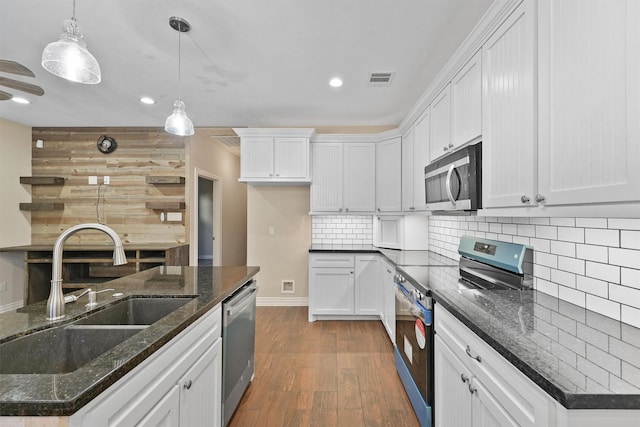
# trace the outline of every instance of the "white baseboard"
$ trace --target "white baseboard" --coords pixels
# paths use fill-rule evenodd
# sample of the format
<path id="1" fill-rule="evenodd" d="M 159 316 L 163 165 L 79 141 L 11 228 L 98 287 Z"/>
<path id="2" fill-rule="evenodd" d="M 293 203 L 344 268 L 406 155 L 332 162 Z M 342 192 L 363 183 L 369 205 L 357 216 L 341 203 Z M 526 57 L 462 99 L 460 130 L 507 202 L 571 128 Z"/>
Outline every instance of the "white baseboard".
<path id="1" fill-rule="evenodd" d="M 24 306 L 22 299 L 11 303 L 0 306 L 0 313 L 2 313 L 10 311 L 21 308 Z"/>
<path id="2" fill-rule="evenodd" d="M 258 306 L 308 306 L 308 297 L 257 297 L 256 304 Z"/>

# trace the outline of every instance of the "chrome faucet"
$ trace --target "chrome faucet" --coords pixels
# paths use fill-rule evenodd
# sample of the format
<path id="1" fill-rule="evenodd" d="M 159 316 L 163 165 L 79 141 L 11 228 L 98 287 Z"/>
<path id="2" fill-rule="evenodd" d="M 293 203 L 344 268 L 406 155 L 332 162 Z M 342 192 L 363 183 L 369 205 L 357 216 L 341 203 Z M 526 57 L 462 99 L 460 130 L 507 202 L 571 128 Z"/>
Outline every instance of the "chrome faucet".
<path id="1" fill-rule="evenodd" d="M 121 239 L 113 229 L 105 225 L 97 223 L 86 223 L 73 226 L 69 228 L 60 234 L 55 243 L 53 251 L 53 260 L 51 286 L 50 294 L 47 303 L 47 320 L 58 320 L 64 318 L 65 306 L 65 300 L 62 290 L 62 268 L 63 246 L 68 237 L 80 230 L 89 229 L 95 229 L 103 232 L 110 236 L 114 243 L 113 262 L 114 265 L 122 265 L 127 263 L 127 262 Z"/>

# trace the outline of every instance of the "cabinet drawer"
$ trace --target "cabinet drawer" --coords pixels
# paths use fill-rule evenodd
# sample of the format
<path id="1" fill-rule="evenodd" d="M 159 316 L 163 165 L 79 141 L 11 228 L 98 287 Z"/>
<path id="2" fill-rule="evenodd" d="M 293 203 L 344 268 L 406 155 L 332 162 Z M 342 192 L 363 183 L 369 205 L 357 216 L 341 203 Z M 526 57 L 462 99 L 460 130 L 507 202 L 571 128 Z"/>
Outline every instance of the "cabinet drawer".
<path id="1" fill-rule="evenodd" d="M 454 353 L 500 404 L 509 415 L 521 426 L 551 426 L 555 407 L 550 396 L 541 389 L 503 357 L 440 305 L 436 305 L 434 316 L 437 336 L 441 338 Z M 479 361 L 473 357 L 479 357 Z"/>
<path id="2" fill-rule="evenodd" d="M 310 254 L 310 267 L 322 267 L 333 268 L 353 268 L 355 264 L 355 256 L 347 254 Z"/>

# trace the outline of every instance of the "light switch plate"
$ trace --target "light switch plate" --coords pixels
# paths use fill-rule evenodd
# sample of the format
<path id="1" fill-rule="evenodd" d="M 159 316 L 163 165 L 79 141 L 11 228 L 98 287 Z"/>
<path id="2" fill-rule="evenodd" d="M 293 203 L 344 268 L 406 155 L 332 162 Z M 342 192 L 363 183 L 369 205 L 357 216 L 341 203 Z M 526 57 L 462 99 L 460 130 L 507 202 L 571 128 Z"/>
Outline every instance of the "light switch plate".
<path id="1" fill-rule="evenodd" d="M 182 213 L 180 212 L 167 212 L 166 217 L 167 222 L 181 222 L 182 220 Z"/>
<path id="2" fill-rule="evenodd" d="M 88 179 L 88 184 L 91 185 L 97 185 L 97 176 L 89 176 Z"/>

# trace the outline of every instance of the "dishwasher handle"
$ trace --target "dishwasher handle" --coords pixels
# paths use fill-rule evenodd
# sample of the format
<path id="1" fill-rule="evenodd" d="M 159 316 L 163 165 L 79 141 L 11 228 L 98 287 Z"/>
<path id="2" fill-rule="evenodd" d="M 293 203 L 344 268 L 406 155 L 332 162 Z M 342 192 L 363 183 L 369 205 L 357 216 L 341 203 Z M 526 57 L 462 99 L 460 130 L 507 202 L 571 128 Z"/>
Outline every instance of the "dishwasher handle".
<path id="1" fill-rule="evenodd" d="M 225 303 L 225 311 L 227 316 L 232 317 L 236 314 L 243 311 L 248 305 L 252 304 L 255 300 L 255 292 L 257 291 L 257 287 L 254 282 L 244 288 L 240 292 Z"/>

